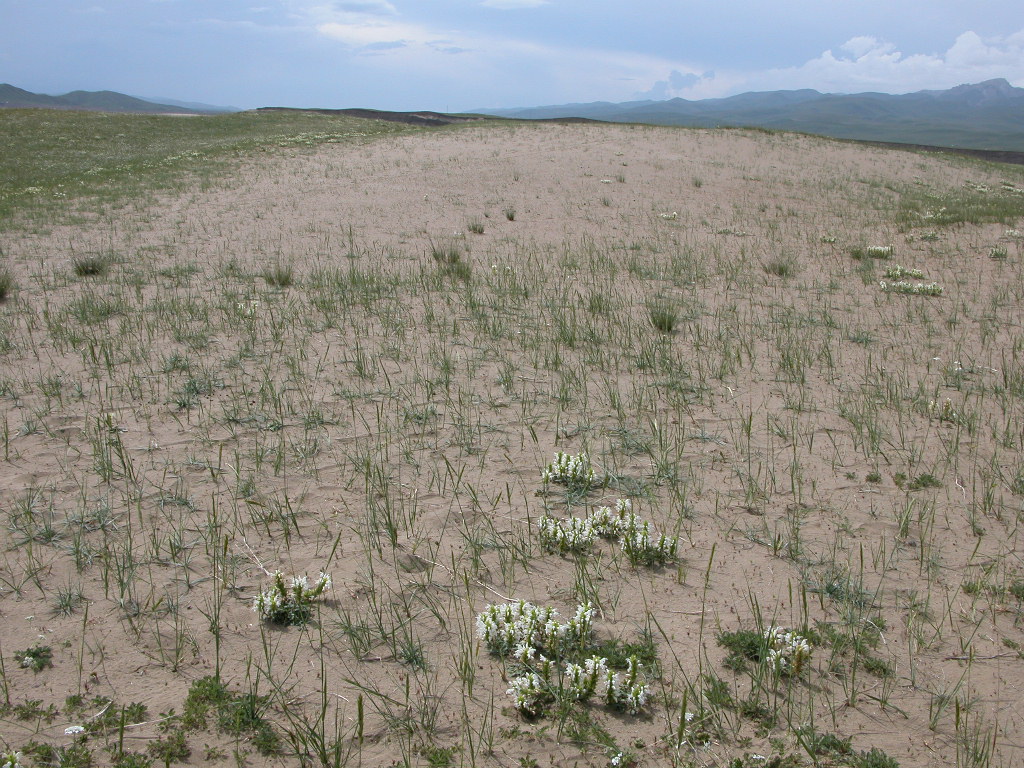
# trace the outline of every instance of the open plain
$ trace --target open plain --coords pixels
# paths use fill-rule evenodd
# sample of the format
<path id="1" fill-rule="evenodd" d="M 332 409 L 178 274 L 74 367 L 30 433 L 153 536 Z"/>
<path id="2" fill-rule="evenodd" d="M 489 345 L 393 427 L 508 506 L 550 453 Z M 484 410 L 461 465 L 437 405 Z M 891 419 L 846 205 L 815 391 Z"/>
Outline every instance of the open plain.
<path id="1" fill-rule="evenodd" d="M 0 745 L 23 765 L 424 766 L 1017 766 L 1024 760 L 1024 376 L 1024 176 L 1022 168 L 764 131 L 490 122 L 428 129 L 328 117 L 264 116 L 251 119 L 312 121 L 205 161 L 172 146 L 135 164 L 115 158 L 47 186 L 9 172 L 0 244 Z M 525 599 L 549 624 L 501 623 L 498 605 Z M 581 460 L 594 474 L 544 473 L 559 451 Z M 35 168 L 73 160 L 58 143 L 23 158 Z M 154 135 L 215 118 L 147 118 Z M 574 671 L 592 661 L 600 671 L 589 690 Z"/>

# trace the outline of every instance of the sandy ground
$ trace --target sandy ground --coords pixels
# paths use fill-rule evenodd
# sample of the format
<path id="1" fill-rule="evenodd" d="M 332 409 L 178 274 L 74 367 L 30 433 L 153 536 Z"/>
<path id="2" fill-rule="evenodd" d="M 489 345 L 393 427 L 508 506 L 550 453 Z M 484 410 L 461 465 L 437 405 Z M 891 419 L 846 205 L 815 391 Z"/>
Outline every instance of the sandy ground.
<path id="1" fill-rule="evenodd" d="M 150 719 L 127 730 L 125 748 L 143 752 L 172 708 L 180 715 L 191 682 L 218 670 L 233 690 L 267 695 L 266 718 L 294 742 L 275 758 L 211 726 L 190 734 L 188 764 L 294 762 L 291 746 L 336 740 L 349 764 L 606 765 L 621 750 L 642 765 L 759 765 L 751 753 L 812 761 L 794 733 L 807 728 L 851 738 L 854 752 L 882 749 L 902 766 L 1016 764 L 1022 757 L 1021 500 L 1024 400 L 1021 245 L 1008 224 L 904 225 L 896 217 L 901 196 L 1014 195 L 1002 181 L 1023 187 L 1019 170 L 768 132 L 678 130 L 622 126 L 466 127 L 248 159 L 223 185 L 0 237 L 20 289 L 0 307 L 0 388 L 5 440 L 0 468 L 0 608 L 5 712 L 0 732 L 12 750 L 35 740 L 67 747 L 64 729 L 96 714 L 68 710 L 69 693 L 147 703 Z M 659 653 L 648 706 L 639 716 L 578 704 L 586 719 L 522 718 L 505 692 L 515 667 L 486 652 L 475 637 L 475 614 L 508 598 L 555 606 L 567 618 L 585 598 L 597 604 L 597 634 L 634 640 L 647 630 Z M 678 560 L 662 567 L 633 567 L 611 542 L 582 559 L 545 552 L 536 539 L 539 515 L 577 515 L 624 497 L 657 529 L 679 537 Z M 775 624 L 816 632 L 809 668 L 795 680 L 728 670 L 717 634 Z M 251 602 L 277 568 L 287 574 L 331 573 L 335 585 L 310 626 L 280 628 L 259 621 Z M 586 451 L 607 483 L 573 505 L 539 478 L 555 450 Z M 893 295 L 878 284 L 896 262 L 943 286 L 940 297 Z M 93 253 L 113 259 L 106 276 L 75 277 L 73 261 Z M 49 645 L 54 665 L 39 672 L 21 667 L 19 650 Z M 651 307 L 670 307 L 678 318 L 671 334 L 651 327 Z M 893 245 L 891 260 L 853 259 L 851 249 Z M 117 728 L 86 740 L 103 764 Z M 15 706 L 32 699 L 57 712 L 23 718 Z M 266 271 L 290 266 L 291 285 L 274 285 Z M 713 697 L 714 677 L 729 687 L 732 705 Z"/>

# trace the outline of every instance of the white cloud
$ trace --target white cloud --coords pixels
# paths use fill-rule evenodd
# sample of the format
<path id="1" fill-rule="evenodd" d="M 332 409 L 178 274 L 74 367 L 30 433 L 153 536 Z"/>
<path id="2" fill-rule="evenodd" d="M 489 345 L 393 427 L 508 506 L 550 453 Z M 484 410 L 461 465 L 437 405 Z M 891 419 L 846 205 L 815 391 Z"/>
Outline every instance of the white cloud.
<path id="1" fill-rule="evenodd" d="M 835 50 L 828 50 L 799 66 L 771 69 L 758 72 L 722 71 L 703 75 L 695 81 L 688 77 L 685 82 L 661 75 L 649 90 L 635 94 L 640 97 L 669 98 L 676 96 L 692 99 L 720 97 L 747 91 L 811 88 L 825 92 L 851 93 L 869 91 L 901 93 L 930 89 L 945 89 L 962 84 L 1003 77 L 1015 85 L 1024 86 L 1024 29 L 1009 35 L 984 39 L 973 31 L 963 32 L 944 53 L 902 53 L 893 43 L 870 36 L 859 36 L 849 39 Z"/>
<path id="2" fill-rule="evenodd" d="M 431 36 L 428 31 L 419 26 L 387 21 L 368 19 L 354 19 L 343 22 L 335 21 L 319 24 L 316 28 L 321 34 L 355 48 L 393 43 L 425 43 L 427 38 Z"/>
<path id="3" fill-rule="evenodd" d="M 333 0 L 333 2 L 329 2 L 327 6 L 337 12 L 344 13 L 361 13 L 379 15 L 393 15 L 397 14 L 397 10 L 391 3 L 384 0 Z"/>
<path id="4" fill-rule="evenodd" d="M 547 4 L 548 0 L 483 0 L 480 5 L 487 7 L 504 10 L 512 10 L 538 7 L 542 5 Z"/>

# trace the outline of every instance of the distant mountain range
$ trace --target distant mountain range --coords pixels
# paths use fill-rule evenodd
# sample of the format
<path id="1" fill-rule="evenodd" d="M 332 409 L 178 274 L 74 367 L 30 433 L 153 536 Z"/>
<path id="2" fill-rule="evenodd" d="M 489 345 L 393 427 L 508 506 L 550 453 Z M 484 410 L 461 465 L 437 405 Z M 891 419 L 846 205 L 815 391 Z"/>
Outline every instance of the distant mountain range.
<path id="1" fill-rule="evenodd" d="M 601 102 L 513 109 L 482 109 L 478 113 L 520 119 L 582 118 L 593 120 L 702 127 L 743 126 L 813 133 L 839 138 L 965 148 L 1024 151 L 1024 88 L 1015 88 L 1003 78 L 941 90 L 894 95 L 882 93 L 824 94 L 811 89 L 789 91 L 751 92 L 725 98 L 689 101 L 679 98 L 661 101 Z"/>
<path id="2" fill-rule="evenodd" d="M 586 119 L 603 121 L 703 127 L 754 127 L 811 133 L 839 138 L 968 149 L 1024 152 L 1024 88 L 1016 88 L 1004 79 L 995 79 L 976 84 L 961 85 L 947 90 L 928 90 L 898 95 L 881 93 L 825 94 L 811 89 L 746 93 L 726 98 L 688 101 L 680 98 L 659 101 L 649 100 L 618 103 L 601 102 L 509 109 L 480 109 L 475 114 L 518 119 Z M 75 91 L 59 96 L 36 94 L 8 84 L 0 84 L 0 108 L 39 108 L 153 114 L 210 114 L 238 111 L 234 108 L 165 99 L 159 102 L 110 91 Z M 324 110 L 314 111 L 368 114 L 362 116 L 384 117 L 393 114 L 366 110 Z M 431 121 L 442 125 L 468 116 L 428 114 L 452 119 Z M 393 113 L 406 118 L 406 113 Z"/>
<path id="3" fill-rule="evenodd" d="M 8 84 L 0 84 L 0 108 L 42 108 L 70 110 L 157 114 L 209 114 L 238 111 L 234 108 L 168 100 L 164 104 L 111 91 L 74 91 L 58 96 L 53 96 L 33 93 Z"/>

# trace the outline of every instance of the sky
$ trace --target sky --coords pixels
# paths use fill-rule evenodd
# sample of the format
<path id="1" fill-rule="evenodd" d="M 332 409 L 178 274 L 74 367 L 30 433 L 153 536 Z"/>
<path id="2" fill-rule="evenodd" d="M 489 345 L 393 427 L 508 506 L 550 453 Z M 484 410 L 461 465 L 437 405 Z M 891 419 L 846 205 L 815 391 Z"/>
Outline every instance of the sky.
<path id="1" fill-rule="evenodd" d="M 148 98 L 165 98 L 244 108 L 271 106 L 450 111 L 600 101 L 721 97 L 749 91 L 809 88 L 835 93 L 874 91 L 902 93 L 1002 78 L 1024 88 L 1024 0 L 778 0 L 772 3 L 755 0 L 137 0 L 0 0 L 0 80 L 37 93 L 59 94 L 74 90 L 112 90 Z"/>

